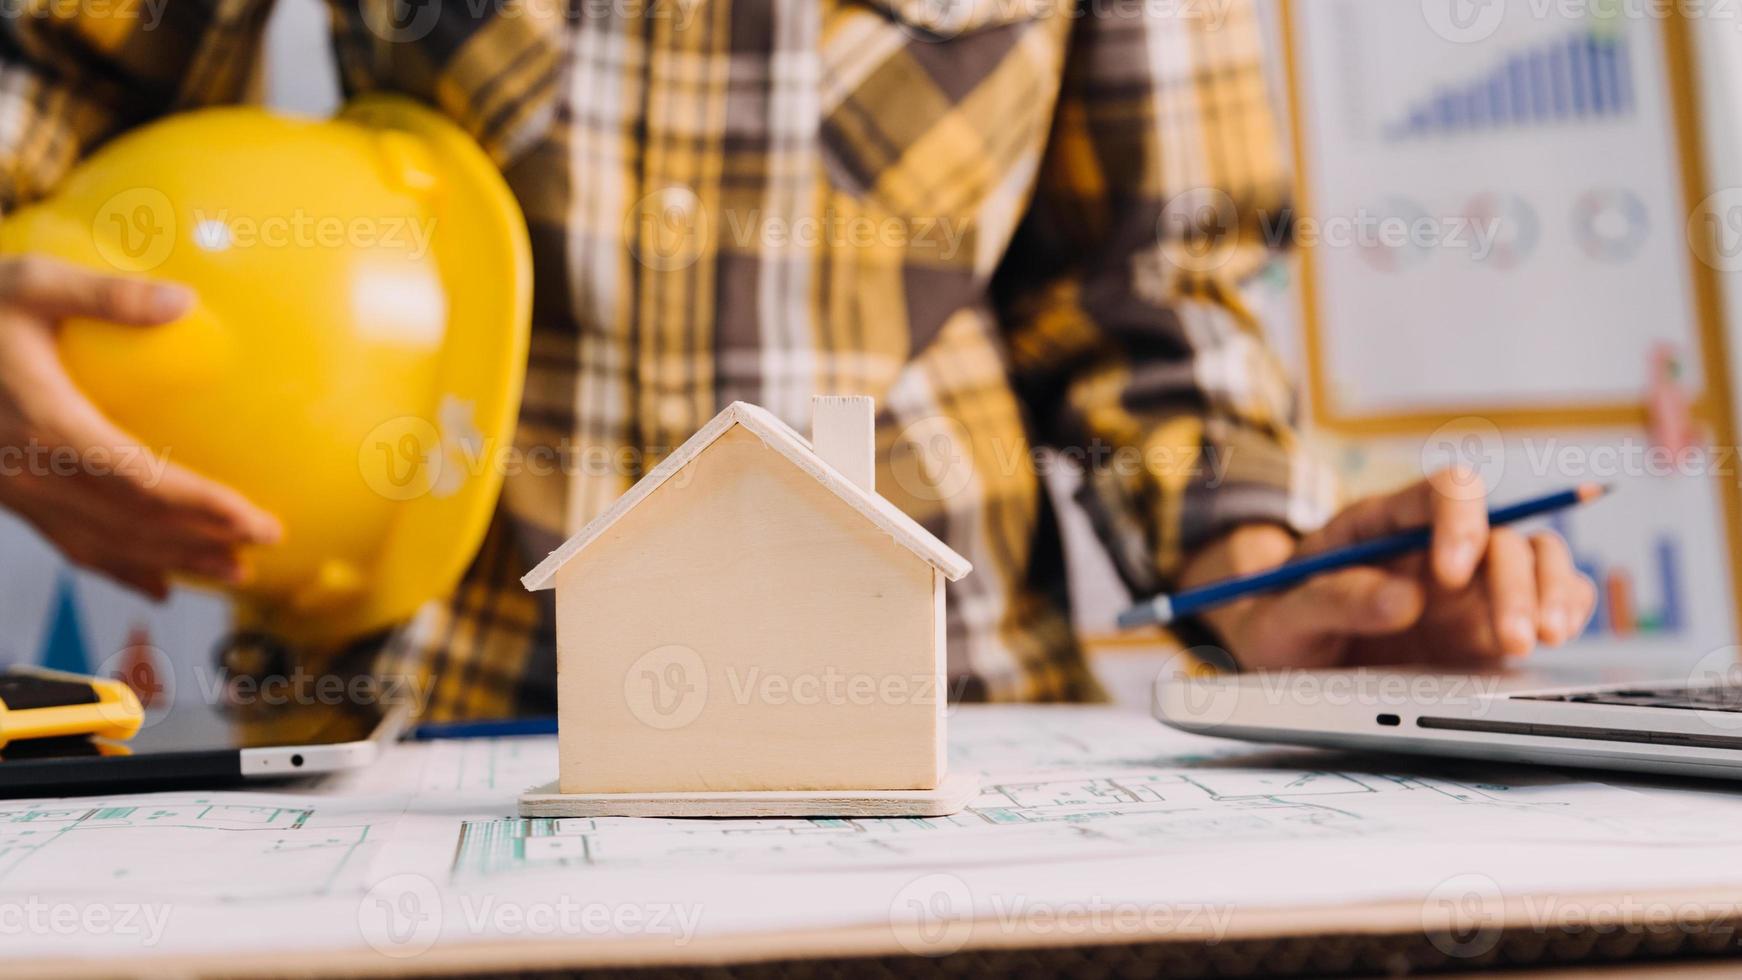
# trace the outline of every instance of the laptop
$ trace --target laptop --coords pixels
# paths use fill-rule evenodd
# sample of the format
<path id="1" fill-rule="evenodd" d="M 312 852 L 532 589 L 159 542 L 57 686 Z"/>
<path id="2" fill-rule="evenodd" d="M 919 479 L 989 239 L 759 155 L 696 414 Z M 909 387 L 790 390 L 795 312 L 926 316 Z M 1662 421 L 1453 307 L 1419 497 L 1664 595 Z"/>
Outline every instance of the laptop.
<path id="1" fill-rule="evenodd" d="M 1165 724 L 1187 732 L 1260 742 L 1722 778 L 1742 778 L 1742 679 L 1728 671 L 1666 679 L 1611 679 L 1594 684 L 1586 674 L 1535 670 L 1472 674 L 1449 674 L 1388 668 L 1189 676 L 1164 671 L 1153 689 L 1154 715 Z"/>

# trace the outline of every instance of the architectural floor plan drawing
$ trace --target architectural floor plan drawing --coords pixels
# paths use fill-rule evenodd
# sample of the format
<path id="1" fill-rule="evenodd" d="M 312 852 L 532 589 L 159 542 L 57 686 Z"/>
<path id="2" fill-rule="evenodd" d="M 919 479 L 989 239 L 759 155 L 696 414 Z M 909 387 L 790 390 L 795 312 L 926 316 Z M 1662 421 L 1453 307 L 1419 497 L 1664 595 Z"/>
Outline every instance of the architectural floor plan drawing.
<path id="1" fill-rule="evenodd" d="M 1499 833 L 1561 840 L 1628 839 L 1636 833 L 1626 809 L 1579 802 L 1585 784 L 1531 770 L 1516 770 L 1517 783 L 1465 782 L 1454 777 L 1408 773 L 1288 769 L 1222 764 L 1232 757 L 1254 758 L 1252 749 L 1199 739 L 1128 723 L 1122 731 L 1096 730 L 1103 719 L 1091 717 L 1091 725 L 969 729 L 956 744 L 956 766 L 983 759 L 985 784 L 978 800 L 962 813 L 938 819 L 705 821 L 608 818 L 533 819 L 505 818 L 465 822 L 452 866 L 455 881 L 565 868 L 734 867 L 902 867 L 940 862 L 1007 861 L 1014 852 L 1036 861 L 1128 856 L 1137 848 L 1164 854 L 1180 849 L 1314 839 L 1427 838 L 1455 827 L 1463 834 Z M 1020 773 L 999 770 L 996 763 L 1021 753 L 1025 744 L 1030 756 L 1059 767 Z M 1157 744 L 1186 751 L 1144 753 L 1132 750 Z M 1088 773 L 1065 762 L 1102 767 Z"/>
<path id="2" fill-rule="evenodd" d="M 211 901 L 321 894 L 332 887 L 357 855 L 369 838 L 370 825 L 309 826 L 316 812 L 311 807 L 235 802 L 235 793 L 216 798 L 144 799 L 136 803 L 118 799 L 64 800 L 45 803 L 0 803 L 0 894 L 63 891 L 70 880 L 101 880 L 109 894 L 141 893 L 160 898 L 188 898 Z M 255 874 L 238 875 L 236 868 L 250 868 Z M 209 855 L 223 855 L 222 861 L 201 860 Z"/>
<path id="3" fill-rule="evenodd" d="M 547 909 L 683 909 L 691 926 L 707 934 L 885 922 L 914 882 L 946 880 L 973 899 L 976 914 L 999 914 L 981 903 L 1014 893 L 1039 906 L 1094 898 L 1162 909 L 1181 902 L 1268 907 L 1417 897 L 1476 872 L 1499 888 L 1533 894 L 1723 882 L 1742 859 L 1742 794 L 1706 786 L 1640 784 L 1598 773 L 1386 761 L 1217 741 L 1169 731 L 1145 716 L 1106 707 L 959 708 L 951 716 L 952 764 L 983 773 L 983 793 L 968 810 L 948 818 L 871 820 L 521 819 L 512 816 L 518 792 L 555 774 L 554 738 L 518 738 L 400 744 L 377 766 L 316 781 L 243 790 L 0 803 L 0 906 L 150 913 L 154 931 L 71 938 L 51 930 L 0 935 L 0 963 L 41 955 L 130 956 L 167 951 L 221 953 L 266 948 L 243 924 L 272 915 L 284 948 L 342 948 L 395 942 L 402 925 L 433 944 L 512 940 Z"/>

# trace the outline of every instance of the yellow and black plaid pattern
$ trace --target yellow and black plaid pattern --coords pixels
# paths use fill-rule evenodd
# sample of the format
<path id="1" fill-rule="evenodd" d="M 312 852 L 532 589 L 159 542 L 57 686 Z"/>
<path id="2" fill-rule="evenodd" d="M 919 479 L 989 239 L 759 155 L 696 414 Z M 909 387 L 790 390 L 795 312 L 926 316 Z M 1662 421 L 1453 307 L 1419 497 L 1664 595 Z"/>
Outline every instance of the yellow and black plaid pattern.
<path id="1" fill-rule="evenodd" d="M 975 563 L 976 572 L 950 589 L 949 647 L 955 696 L 991 699 L 1073 699 L 1097 694 L 1068 620 L 1062 552 L 1035 453 L 1053 448 L 1087 468 L 1081 497 L 1125 578 L 1140 591 L 1162 587 L 1190 549 L 1237 522 L 1309 524 L 1322 515 L 1327 495 L 1291 444 L 1292 394 L 1238 300 L 1237 286 L 1269 259 L 1257 216 L 1285 214 L 1287 187 L 1267 101 L 1258 20 L 1248 0 L 1153 4 L 1050 0 L 365 0 L 332 4 L 335 49 L 346 91 L 398 90 L 434 104 L 472 132 L 502 167 L 528 218 L 535 251 L 535 331 L 517 448 L 542 464 L 510 472 L 497 523 L 463 584 L 381 645 L 379 668 L 425 675 L 434 685 L 432 718 L 551 710 L 554 658 L 549 594 L 527 595 L 516 578 L 732 399 L 759 402 L 803 431 L 813 393 L 869 393 L 879 400 L 879 489 Z M 79 155 L 117 131 L 162 113 L 245 97 L 268 0 L 131 0 L 90 9 L 45 1 L 8 20 L 0 40 L 0 207 L 47 192 Z M 1223 232 L 1205 236 L 1206 209 Z"/>

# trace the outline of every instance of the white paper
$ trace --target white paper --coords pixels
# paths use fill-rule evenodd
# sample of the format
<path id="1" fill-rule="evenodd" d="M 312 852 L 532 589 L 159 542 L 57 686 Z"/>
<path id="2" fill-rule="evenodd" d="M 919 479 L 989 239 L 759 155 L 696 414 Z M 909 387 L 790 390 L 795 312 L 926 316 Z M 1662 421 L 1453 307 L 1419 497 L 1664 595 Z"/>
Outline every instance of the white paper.
<path id="1" fill-rule="evenodd" d="M 483 941 L 590 941 L 636 937 L 677 945 L 725 934 L 903 923 L 914 913 L 943 928 L 971 916 L 1032 932 L 1071 913 L 1153 928 L 1202 928 L 1237 910 L 1430 897 L 1444 891 L 1562 896 L 1595 890 L 1652 890 L 1726 882 L 1742 857 L 1742 798 L 1710 788 L 1609 786 L 1600 775 L 1458 764 L 1416 773 L 1364 768 L 1359 758 L 1253 746 L 1174 733 L 1141 715 L 1100 708 L 961 708 L 951 715 L 953 764 L 983 772 L 985 789 L 971 809 L 950 818 L 895 820 L 515 819 L 517 790 L 551 779 L 555 765 L 554 739 L 506 739 L 400 745 L 375 768 L 288 792 L 175 793 L 119 798 L 0 802 L 0 960 L 39 956 L 269 955 L 272 950 L 348 949 L 399 957 L 438 955 L 441 947 Z"/>

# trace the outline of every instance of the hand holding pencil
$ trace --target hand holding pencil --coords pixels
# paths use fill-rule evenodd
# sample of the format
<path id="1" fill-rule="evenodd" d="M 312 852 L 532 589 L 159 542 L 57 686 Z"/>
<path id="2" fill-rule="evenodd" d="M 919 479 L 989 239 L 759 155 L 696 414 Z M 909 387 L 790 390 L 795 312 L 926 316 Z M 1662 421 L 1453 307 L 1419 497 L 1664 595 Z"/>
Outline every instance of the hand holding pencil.
<path id="1" fill-rule="evenodd" d="M 1479 481 L 1472 474 L 1447 470 L 1400 492 L 1357 502 L 1299 542 L 1280 528 L 1264 525 L 1243 526 L 1197 554 L 1181 576 L 1182 589 L 1135 606 L 1120 618 L 1124 628 L 1163 623 L 1174 617 L 1197 616 L 1217 634 L 1234 659 L 1247 668 L 1308 667 L 1414 662 L 1459 664 L 1527 654 L 1539 644 L 1558 645 L 1579 634 L 1597 602 L 1595 586 L 1578 573 L 1564 540 L 1547 531 L 1524 536 L 1510 525 L 1603 497 L 1606 487 L 1587 485 L 1491 510 Z"/>

